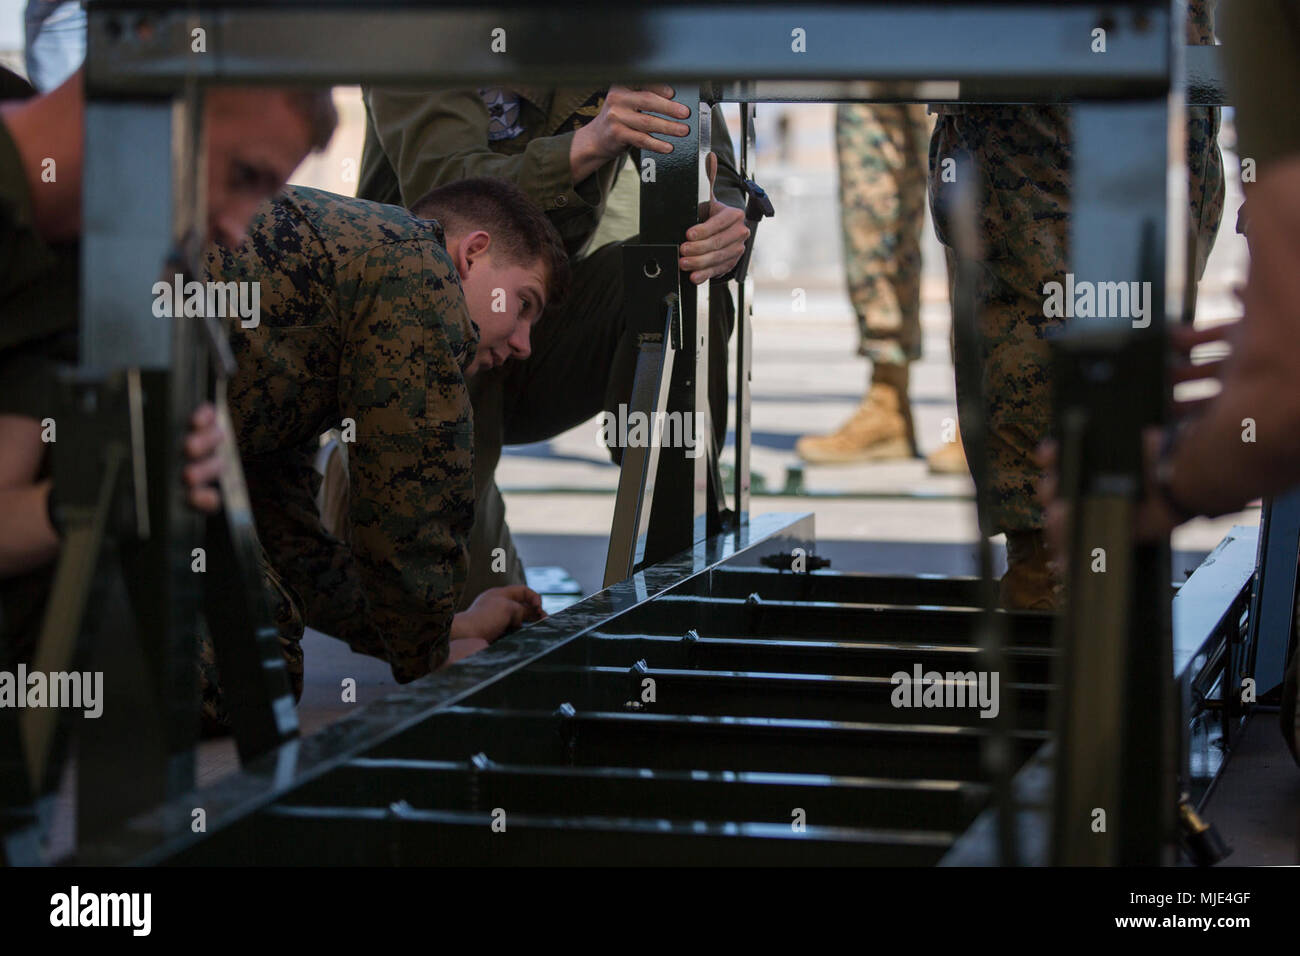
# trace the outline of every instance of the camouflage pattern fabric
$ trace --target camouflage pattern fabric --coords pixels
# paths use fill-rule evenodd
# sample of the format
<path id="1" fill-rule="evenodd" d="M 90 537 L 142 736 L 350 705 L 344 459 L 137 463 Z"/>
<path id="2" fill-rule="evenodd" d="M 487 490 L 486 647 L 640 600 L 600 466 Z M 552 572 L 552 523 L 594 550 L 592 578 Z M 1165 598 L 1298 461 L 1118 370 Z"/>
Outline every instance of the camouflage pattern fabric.
<path id="1" fill-rule="evenodd" d="M 291 688 L 296 702 L 301 699 L 304 680 L 304 659 L 301 639 L 304 629 L 300 606 L 301 602 L 270 565 L 264 550 L 260 555 L 259 568 L 272 618 L 275 625 Z M 198 663 L 201 700 L 201 730 L 206 735 L 224 734 L 233 727 L 224 702 L 214 648 L 210 636 L 206 632 L 200 637 Z"/>
<path id="2" fill-rule="evenodd" d="M 473 518 L 473 417 L 462 373 L 472 360 L 478 339 L 438 223 L 418 220 L 402 209 L 292 186 L 257 214 L 240 251 L 214 248 L 207 257 L 210 280 L 260 283 L 260 324 L 250 329 L 231 319 L 231 344 L 240 368 L 230 384 L 229 401 L 261 541 L 275 570 L 302 599 L 304 623 L 347 642 L 354 650 L 384 658 L 398 681 L 411 681 L 445 662 L 457 594 L 466 576 L 468 537 Z M 339 541 L 324 530 L 314 499 L 320 482 L 312 463 L 319 433 L 337 426 L 348 441 L 350 541 Z"/>
<path id="3" fill-rule="evenodd" d="M 1048 338 L 1066 320 L 1044 317 L 1044 284 L 1063 281 L 1068 268 L 1071 148 L 1069 107 L 1051 106 L 943 106 L 930 143 L 930 202 L 939 240 L 951 249 L 942 162 L 948 158 L 969 157 L 978 182 L 977 224 L 984 247 L 974 294 L 979 316 L 981 382 L 957 380 L 959 400 L 979 389 L 985 408 L 992 524 L 987 533 L 1037 530 L 1044 524 L 1035 489 L 1041 473 L 1031 457 L 1052 426 Z M 1197 279 L 1203 272 L 1222 214 L 1224 190 L 1222 162 L 1218 147 L 1219 109 L 1191 106 L 1186 122 L 1190 223 L 1197 240 Z M 1188 43 L 1202 45 L 1214 42 L 1211 13 L 1204 0 L 1189 2 Z"/>
<path id="4" fill-rule="evenodd" d="M 559 128 L 559 132 L 574 131 L 580 129 L 597 116 L 603 107 L 606 96 L 606 90 L 602 89 L 593 93 L 564 120 Z"/>
<path id="5" fill-rule="evenodd" d="M 926 195 L 926 140 L 932 124 L 921 104 L 843 104 L 837 107 L 835 133 L 840 182 L 841 219 L 847 282 L 859 329 L 859 354 L 883 364 L 903 364 L 921 358 L 922 340 L 920 323 L 921 241 Z"/>

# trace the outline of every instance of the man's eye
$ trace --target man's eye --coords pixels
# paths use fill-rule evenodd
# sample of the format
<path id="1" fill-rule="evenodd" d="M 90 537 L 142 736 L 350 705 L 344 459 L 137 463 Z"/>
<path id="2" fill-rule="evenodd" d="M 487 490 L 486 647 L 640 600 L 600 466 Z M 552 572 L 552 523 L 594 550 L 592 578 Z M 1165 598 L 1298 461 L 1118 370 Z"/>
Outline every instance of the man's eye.
<path id="1" fill-rule="evenodd" d="M 248 163 L 236 160 L 231 163 L 229 181 L 231 190 L 252 191 L 268 194 L 275 192 L 277 187 L 275 176 L 267 169 Z"/>
<path id="2" fill-rule="evenodd" d="M 236 161 L 231 164 L 229 178 L 229 185 L 233 188 L 249 188 L 254 185 L 258 178 L 258 173 L 256 169 L 248 164 Z"/>

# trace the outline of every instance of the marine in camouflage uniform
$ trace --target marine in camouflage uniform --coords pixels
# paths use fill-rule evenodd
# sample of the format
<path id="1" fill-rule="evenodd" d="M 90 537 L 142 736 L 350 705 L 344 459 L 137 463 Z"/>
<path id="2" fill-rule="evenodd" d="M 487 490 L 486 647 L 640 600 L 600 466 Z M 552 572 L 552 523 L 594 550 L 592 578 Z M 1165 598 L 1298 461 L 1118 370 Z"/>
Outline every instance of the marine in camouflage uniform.
<path id="1" fill-rule="evenodd" d="M 1044 284 L 1063 281 L 1068 268 L 1069 203 L 1071 152 L 1069 108 L 1056 106 L 942 106 L 930 145 L 930 198 L 937 235 L 951 251 L 950 226 L 942 173 L 944 159 L 966 155 L 979 178 L 977 223 L 984 251 L 974 291 L 981 338 L 981 382 L 967 381 L 958 369 L 958 396 L 982 395 L 985 410 L 992 526 L 985 533 L 1007 533 L 1008 570 L 1000 586 L 1004 606 L 1051 609 L 1060 605 L 1059 581 L 1049 564 L 1042 536 L 1043 515 L 1035 493 L 1041 473 L 1032 456 L 1048 435 L 1051 423 L 1050 355 L 1047 339 L 1065 320 L 1044 317 Z M 1186 125 L 1190 223 L 1197 245 L 1197 278 L 1202 274 L 1222 215 L 1224 189 L 1222 163 L 1217 143 L 1219 116 L 1217 108 L 1189 107 Z M 1214 43 L 1212 13 L 1204 0 L 1190 0 L 1186 42 L 1199 46 Z"/>
<path id="2" fill-rule="evenodd" d="M 475 374 L 469 384 L 474 409 L 476 516 L 471 545 L 471 567 L 462 607 L 489 587 L 524 582 L 523 568 L 506 525 L 504 503 L 493 478 L 503 445 L 544 441 L 630 399 L 637 343 L 623 331 L 622 242 L 613 242 L 589 251 L 627 153 L 610 161 L 580 183 L 573 184 L 569 158 L 574 132 L 596 117 L 604 101 L 605 89 L 518 87 L 511 89 L 422 90 L 363 88 L 368 121 L 357 195 L 410 207 L 435 187 L 473 176 L 497 177 L 515 184 L 542 207 L 561 236 L 571 260 L 572 274 L 566 301 L 533 331 L 531 357 Z M 710 354 L 709 393 L 715 437 L 721 447 L 725 439 L 728 388 L 726 343 L 734 326 L 734 306 L 724 281 L 710 282 Z M 723 203 L 743 209 L 746 197 L 720 107 L 712 112 L 712 149 L 719 159 L 714 195 Z M 493 555 L 505 553 L 503 573 Z"/>
<path id="3" fill-rule="evenodd" d="M 439 224 L 414 218 L 406 210 L 292 186 L 255 217 L 248 238 L 237 252 L 215 246 L 207 260 L 210 280 L 260 283 L 260 325 L 246 329 L 234 318 L 230 340 L 240 369 L 230 383 L 229 402 L 257 526 L 271 565 L 301 601 L 304 623 L 349 643 L 353 650 L 388 660 L 397 681 L 411 681 L 447 660 L 451 623 L 467 566 L 467 541 L 473 518 L 473 420 L 462 373 L 474 358 L 478 338 Z M 325 531 L 315 501 L 319 478 L 313 464 L 320 434 L 331 427 L 356 432 L 348 447 L 350 541 L 341 541 Z"/>
<path id="4" fill-rule="evenodd" d="M 920 321 L 921 273 L 921 236 L 925 212 L 927 142 L 932 123 L 920 104 L 843 104 L 837 107 L 835 127 L 842 230 L 847 283 L 859 330 L 858 354 L 871 360 L 865 397 L 853 416 L 831 435 L 800 437 L 795 450 L 806 462 L 832 464 L 914 457 L 917 451 L 908 392 L 910 363 L 921 358 L 922 336 Z M 931 456 L 932 470 L 965 472 L 965 463 L 956 444 Z"/>

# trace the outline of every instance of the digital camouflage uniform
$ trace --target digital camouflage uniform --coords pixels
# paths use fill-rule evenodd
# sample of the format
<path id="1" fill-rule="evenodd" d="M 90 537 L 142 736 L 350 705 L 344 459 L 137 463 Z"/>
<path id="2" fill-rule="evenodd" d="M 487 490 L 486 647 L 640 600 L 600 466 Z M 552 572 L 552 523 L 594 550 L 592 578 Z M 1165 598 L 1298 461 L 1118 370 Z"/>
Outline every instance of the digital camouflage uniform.
<path id="1" fill-rule="evenodd" d="M 930 199 L 938 237 L 951 248 L 941 161 L 966 154 L 979 178 L 977 226 L 984 249 L 975 292 L 982 342 L 982 382 L 965 381 L 958 364 L 957 387 L 960 399 L 981 388 L 985 408 L 992 524 L 987 533 L 1037 531 L 1044 523 L 1035 488 L 1041 473 L 1031 457 L 1048 434 L 1051 422 L 1050 356 L 1046 337 L 1064 323 L 1062 319 L 1044 317 L 1044 284 L 1064 280 L 1069 261 L 1067 252 L 1071 155 L 1069 110 L 1068 106 L 941 106 L 930 146 Z M 1197 277 L 1203 272 L 1222 213 L 1224 184 L 1218 143 L 1218 108 L 1190 107 L 1186 123 L 1190 224 L 1198 239 Z M 1200 45 L 1213 43 L 1212 17 L 1204 0 L 1190 0 L 1187 42 Z"/>
<path id="2" fill-rule="evenodd" d="M 573 265 L 567 300 L 534 327 L 531 358 L 476 374 L 469 384 L 475 418 L 476 519 L 471 544 L 471 570 L 462 605 L 489 587 L 524 581 L 524 572 L 505 522 L 505 506 L 493 478 L 503 445 L 543 441 L 629 400 L 636 359 L 635 339 L 623 333 L 621 242 L 590 248 L 626 154 L 615 157 L 579 184 L 572 183 L 569 155 L 575 131 L 599 114 L 605 89 L 520 87 L 512 89 L 410 90 L 363 88 L 368 122 L 357 195 L 410 206 L 434 188 L 469 177 L 486 176 L 509 180 L 541 206 L 563 239 Z M 710 357 L 709 394 L 715 438 L 725 440 L 728 387 L 726 343 L 734 326 L 734 306 L 724 282 L 710 282 Z M 714 195 L 722 202 L 743 209 L 743 186 L 720 107 L 712 112 L 712 149 L 719 159 Z M 505 556 L 505 572 L 493 557 L 499 547 Z"/>
<path id="3" fill-rule="evenodd" d="M 920 319 L 922 258 L 921 245 L 926 189 L 926 145 L 930 122 L 924 106 L 911 104 L 844 104 L 837 107 L 835 126 L 845 271 L 849 293 L 857 321 L 860 355 L 871 360 L 863 401 L 849 418 L 832 433 L 803 435 L 795 442 L 795 453 L 809 464 L 828 465 L 911 459 L 918 453 L 909 392 L 910 364 L 922 356 L 922 333 Z M 945 445 L 927 457 L 930 470 L 939 473 L 966 472 L 965 460 L 958 447 Z"/>
<path id="4" fill-rule="evenodd" d="M 229 402 L 259 533 L 270 562 L 288 587 L 301 598 L 304 623 L 345 641 L 356 651 L 386 659 L 399 682 L 415 679 L 445 662 L 456 599 L 465 579 L 467 541 L 473 517 L 473 418 L 462 374 L 472 360 L 478 340 L 439 224 L 414 218 L 406 210 L 292 186 L 255 217 L 244 245 L 236 252 L 216 247 L 207 257 L 211 280 L 260 283 L 260 325 L 249 329 L 232 319 L 231 343 L 240 369 L 230 383 Z M 325 531 L 314 499 L 320 482 L 312 461 L 324 429 L 356 427 L 348 446 L 351 541 L 342 542 Z"/>
<path id="5" fill-rule="evenodd" d="M 926 196 L 926 143 L 932 124 L 922 104 L 843 104 L 837 107 L 835 132 L 840 184 L 841 218 L 847 282 L 859 329 L 859 354 L 875 362 L 896 365 L 918 360 L 923 349 L 920 321 L 921 270 L 921 242 Z"/>

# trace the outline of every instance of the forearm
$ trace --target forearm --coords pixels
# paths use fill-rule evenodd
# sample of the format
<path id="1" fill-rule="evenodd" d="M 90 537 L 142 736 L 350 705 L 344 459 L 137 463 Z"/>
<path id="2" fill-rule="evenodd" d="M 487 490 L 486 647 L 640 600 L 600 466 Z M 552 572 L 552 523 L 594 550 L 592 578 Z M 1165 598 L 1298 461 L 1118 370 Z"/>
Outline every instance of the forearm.
<path id="1" fill-rule="evenodd" d="M 317 478 L 310 451 L 306 448 L 286 449 L 268 456 L 244 460 L 245 475 L 258 534 L 271 565 L 301 599 L 304 623 L 344 642 L 358 652 L 382 656 L 382 645 L 368 625 L 369 611 L 358 570 L 348 547 L 325 531 L 315 501 Z"/>
<path id="2" fill-rule="evenodd" d="M 601 148 L 593 132 L 592 126 L 588 125 L 574 132 L 570 138 L 569 161 L 571 184 L 580 185 L 614 158 Z"/>
<path id="3" fill-rule="evenodd" d="M 454 622 L 458 583 L 464 580 L 468 562 L 467 542 L 473 515 L 471 430 L 468 423 L 429 428 L 411 434 L 388 436 L 360 434 L 350 448 L 352 550 L 369 609 L 369 621 L 383 645 L 384 653 L 398 682 L 410 681 L 439 666 L 447 657 L 449 641 L 462 636 Z"/>
<path id="4" fill-rule="evenodd" d="M 1238 377 L 1226 380 L 1222 392 L 1203 417 L 1186 428 L 1173 451 L 1169 490 L 1174 500 L 1185 509 L 1213 516 L 1237 510 L 1254 498 L 1278 493 L 1300 482 L 1300 445 L 1293 437 L 1300 432 L 1300 404 L 1294 401 L 1296 377 L 1283 378 L 1279 370 L 1271 369 L 1249 379 Z"/>
<path id="5" fill-rule="evenodd" d="M 446 657 L 453 630 L 458 584 L 464 581 L 468 564 L 468 537 L 473 518 L 472 435 L 466 399 L 457 396 L 444 410 L 445 422 L 402 434 L 385 434 L 363 430 L 372 418 L 357 410 L 358 436 L 349 448 L 351 547 L 369 608 L 369 621 L 383 645 L 384 653 L 398 682 L 410 681 L 439 666 Z"/>
<path id="6" fill-rule="evenodd" d="M 1230 361 L 1225 368 L 1222 390 L 1202 419 L 1189 426 L 1174 453 L 1170 486 L 1171 495 L 1185 508 L 1215 515 L 1235 509 L 1254 497 L 1276 493 L 1300 482 L 1300 446 L 1295 437 L 1300 431 L 1300 351 L 1295 342 L 1300 329 L 1300 269 L 1296 269 L 1296 250 L 1300 248 L 1300 160 L 1293 159 L 1262 175 L 1249 199 L 1251 264 L 1243 297 L 1244 315 Z"/>
<path id="7" fill-rule="evenodd" d="M 52 482 L 47 480 L 34 485 L 0 489 L 0 578 L 41 567 L 56 558 L 59 548 L 59 538 L 48 519 L 48 498 Z"/>
<path id="8" fill-rule="evenodd" d="M 79 69 L 54 90 L 29 100 L 7 103 L 0 110 L 0 114 L 22 157 L 32 204 L 32 221 L 42 237 L 51 242 L 73 239 L 80 233 L 84 114 L 83 71 Z M 46 169 L 57 169 L 57 178 L 46 179 Z"/>
<path id="9" fill-rule="evenodd" d="M 463 583 L 468 565 L 467 544 L 474 513 L 472 410 L 453 343 L 470 323 L 452 260 L 434 243 L 419 243 L 390 248 L 354 262 L 346 281 L 366 292 L 367 309 L 345 325 L 348 330 L 340 376 L 339 411 L 356 422 L 355 440 L 348 443 L 351 547 L 370 608 L 369 615 L 398 681 L 412 680 L 440 665 L 446 656 L 459 585 Z"/>
<path id="10" fill-rule="evenodd" d="M 468 611 L 456 612 L 453 618 L 450 630 L 450 638 L 452 642 L 479 637 L 477 630 L 474 626 L 473 618 Z"/>
<path id="11" fill-rule="evenodd" d="M 452 641 L 458 639 L 454 621 L 454 584 L 450 574 L 444 576 L 427 567 L 406 569 L 396 587 L 392 587 L 392 568 L 370 568 L 363 559 L 360 564 L 370 600 L 370 618 L 383 642 L 384 655 L 396 680 L 402 684 L 418 678 L 446 664 Z"/>

